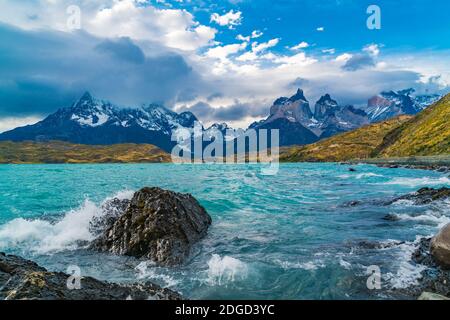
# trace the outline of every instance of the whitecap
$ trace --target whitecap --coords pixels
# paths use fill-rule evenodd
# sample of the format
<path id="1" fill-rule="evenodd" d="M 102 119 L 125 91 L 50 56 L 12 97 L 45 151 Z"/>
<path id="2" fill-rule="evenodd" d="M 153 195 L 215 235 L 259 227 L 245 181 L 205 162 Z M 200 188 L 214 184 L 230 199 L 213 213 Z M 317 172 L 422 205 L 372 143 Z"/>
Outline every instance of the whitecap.
<path id="1" fill-rule="evenodd" d="M 102 204 L 98 205 L 87 199 L 83 203 L 78 209 L 71 210 L 64 215 L 59 221 L 53 222 L 41 219 L 29 220 L 21 218 L 15 219 L 0 226 L 0 249 L 14 248 L 21 247 L 27 251 L 39 254 L 46 254 L 66 250 L 73 250 L 79 248 L 80 243 L 91 241 L 95 238 L 90 229 L 90 223 L 93 218 L 100 217 L 106 213 L 102 209 Z M 133 196 L 131 191 L 126 190 L 119 192 L 112 197 L 108 197 L 105 201 L 115 198 L 124 199 L 129 199 Z"/>
<path id="2" fill-rule="evenodd" d="M 397 260 L 398 262 L 397 272 L 391 272 L 386 274 L 385 277 L 390 283 L 391 287 L 395 289 L 400 289 L 407 288 L 414 285 L 418 285 L 418 280 L 422 277 L 422 273 L 426 268 L 424 265 L 416 264 L 411 261 L 412 254 L 416 249 L 419 244 L 420 238 L 421 237 L 417 237 L 416 241 L 402 244 L 397 248 L 401 248 Z"/>
<path id="3" fill-rule="evenodd" d="M 216 254 L 214 254 L 208 262 L 208 283 L 214 285 L 225 285 L 228 283 L 240 280 L 243 280 L 247 278 L 249 270 L 247 264 L 235 258 L 228 256 L 224 256 L 223 258 Z"/>
<path id="4" fill-rule="evenodd" d="M 163 282 L 163 286 L 168 288 L 177 286 L 180 282 L 180 281 L 164 273 L 164 269 L 156 267 L 155 263 L 151 261 L 145 261 L 138 264 L 135 268 L 137 273 L 137 278 L 141 280 L 144 279 L 149 279 Z"/>
<path id="5" fill-rule="evenodd" d="M 448 185 L 450 185 L 450 179 L 447 177 L 432 178 L 428 177 L 423 177 L 425 178 L 395 178 L 389 181 L 384 183 L 384 184 L 389 185 L 400 185 L 413 187 L 424 186 Z"/>

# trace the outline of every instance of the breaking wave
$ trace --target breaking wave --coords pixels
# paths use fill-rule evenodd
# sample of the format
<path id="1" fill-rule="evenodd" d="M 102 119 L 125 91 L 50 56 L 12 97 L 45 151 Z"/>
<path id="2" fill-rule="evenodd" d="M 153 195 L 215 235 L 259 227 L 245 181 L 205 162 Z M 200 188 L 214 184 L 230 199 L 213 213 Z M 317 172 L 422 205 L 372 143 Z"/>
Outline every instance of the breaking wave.
<path id="1" fill-rule="evenodd" d="M 132 198 L 133 192 L 128 190 L 124 190 L 119 192 L 112 197 L 108 197 L 99 205 L 87 199 L 83 203 L 79 208 L 67 212 L 59 221 L 53 222 L 41 219 L 29 220 L 21 218 L 15 219 L 5 224 L 0 226 L 0 249 L 14 248 L 18 247 L 31 252 L 39 254 L 46 254 L 66 250 L 74 250 L 78 248 L 88 241 L 92 241 L 94 237 L 90 230 L 90 223 L 94 217 L 100 217 L 106 213 L 102 209 L 102 204 L 109 200 L 116 198 L 123 200 Z"/>
<path id="2" fill-rule="evenodd" d="M 243 280 L 247 278 L 249 270 L 247 264 L 233 257 L 225 256 L 223 258 L 216 254 L 215 253 L 208 262 L 208 283 L 214 285 L 225 285 L 230 282 L 233 282 L 239 280 Z"/>

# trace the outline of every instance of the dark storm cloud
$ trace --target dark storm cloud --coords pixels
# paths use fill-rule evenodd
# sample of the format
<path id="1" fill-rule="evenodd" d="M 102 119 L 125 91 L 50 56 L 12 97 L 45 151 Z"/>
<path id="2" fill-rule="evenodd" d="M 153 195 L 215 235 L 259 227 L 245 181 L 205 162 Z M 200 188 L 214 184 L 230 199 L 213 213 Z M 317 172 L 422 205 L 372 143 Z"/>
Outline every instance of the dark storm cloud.
<path id="1" fill-rule="evenodd" d="M 261 104 L 247 103 L 242 103 L 238 101 L 234 101 L 236 102 L 231 106 L 215 108 L 205 102 L 199 102 L 194 105 L 190 107 L 186 107 L 181 110 L 186 111 L 190 111 L 194 113 L 200 120 L 205 121 L 233 121 L 240 120 L 246 117 L 263 117 L 267 116 L 268 112 L 268 107 Z"/>
<path id="2" fill-rule="evenodd" d="M 349 71 L 354 71 L 362 69 L 373 66 L 375 66 L 375 60 L 370 56 L 366 54 L 356 54 L 351 57 L 342 67 L 344 70 Z"/>
<path id="3" fill-rule="evenodd" d="M 161 53 L 161 48 L 155 48 L 156 56 L 146 56 L 137 44 L 126 38 L 111 40 L 102 40 L 83 32 L 70 34 L 66 33 L 45 31 L 25 31 L 0 24 L 0 105 L 0 116 L 46 115 L 60 107 L 69 105 L 87 90 L 96 96 L 124 105 L 134 105 L 153 102 L 168 103 L 176 100 L 179 95 L 188 92 L 194 96 L 195 88 L 200 87 L 200 78 L 180 55 L 169 52 Z"/>

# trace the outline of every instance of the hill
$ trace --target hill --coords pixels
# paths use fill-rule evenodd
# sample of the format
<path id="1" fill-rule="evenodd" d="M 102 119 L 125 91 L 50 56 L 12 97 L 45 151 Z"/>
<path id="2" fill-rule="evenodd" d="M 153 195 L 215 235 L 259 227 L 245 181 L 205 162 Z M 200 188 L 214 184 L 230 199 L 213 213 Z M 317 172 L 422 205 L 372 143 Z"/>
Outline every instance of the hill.
<path id="1" fill-rule="evenodd" d="M 413 117 L 404 115 L 393 119 L 369 125 L 353 131 L 344 133 L 310 145 L 282 149 L 280 152 L 280 161 L 289 162 L 336 162 L 357 159 L 364 159 L 372 157 L 373 153 L 382 142 L 386 135 L 396 128 L 409 121 Z"/>
<path id="2" fill-rule="evenodd" d="M 155 146 L 147 144 L 120 144 L 104 146 L 72 144 L 71 143 L 55 141 L 45 142 L 0 142 L 0 163 L 30 164 L 33 163 L 145 163 L 170 162 L 170 155 Z"/>
<path id="3" fill-rule="evenodd" d="M 406 122 L 388 134 L 384 139 L 382 144 L 375 150 L 375 154 L 379 157 L 396 157 L 419 156 L 425 156 L 446 154 L 450 154 L 450 94 L 449 94 L 410 120 Z"/>

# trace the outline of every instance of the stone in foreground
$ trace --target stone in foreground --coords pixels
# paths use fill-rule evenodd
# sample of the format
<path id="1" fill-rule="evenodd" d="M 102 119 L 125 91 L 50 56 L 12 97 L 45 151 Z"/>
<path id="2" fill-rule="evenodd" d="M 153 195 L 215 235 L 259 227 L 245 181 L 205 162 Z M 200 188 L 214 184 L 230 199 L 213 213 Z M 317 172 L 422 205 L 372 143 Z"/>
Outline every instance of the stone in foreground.
<path id="1" fill-rule="evenodd" d="M 448 270 L 450 269 L 450 224 L 448 224 L 432 239 L 430 249 L 431 254 L 433 258 L 438 264 L 442 268 Z"/>
<path id="2" fill-rule="evenodd" d="M 124 213 L 98 238 L 92 243 L 91 248 L 101 251 L 130 256 L 147 258 L 162 266 L 170 266 L 182 263 L 189 255 L 192 245 L 205 237 L 212 220 L 206 211 L 195 198 L 188 194 L 182 194 L 157 188 L 144 188 L 134 194 Z"/>
<path id="3" fill-rule="evenodd" d="M 103 282 L 90 277 L 84 277 L 80 279 L 81 288 L 70 290 L 67 285 L 70 275 L 60 272 L 50 272 L 31 261 L 15 256 L 0 253 L 0 299 L 5 300 L 124 300 L 128 299 L 139 300 L 180 300 L 181 296 L 179 294 L 151 283 L 133 284 L 126 285 Z"/>

